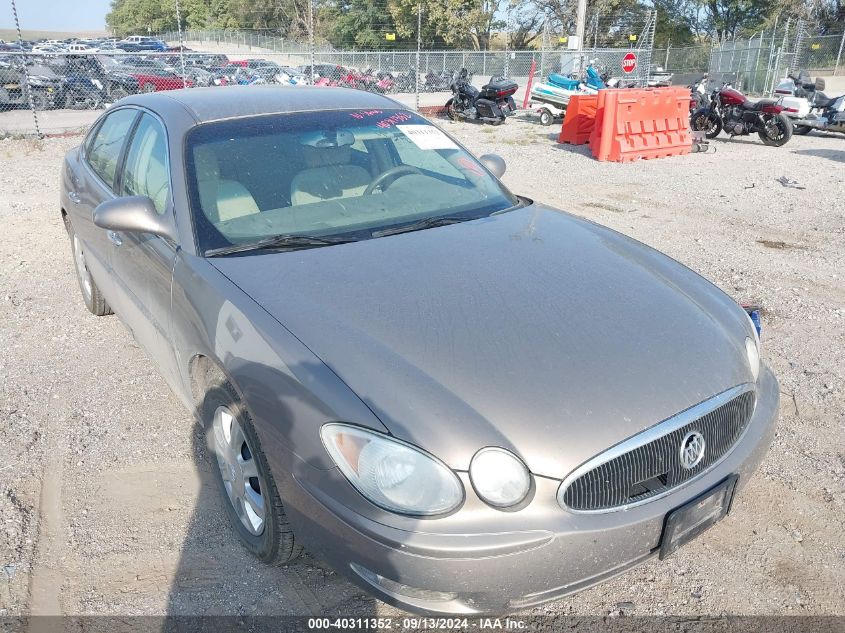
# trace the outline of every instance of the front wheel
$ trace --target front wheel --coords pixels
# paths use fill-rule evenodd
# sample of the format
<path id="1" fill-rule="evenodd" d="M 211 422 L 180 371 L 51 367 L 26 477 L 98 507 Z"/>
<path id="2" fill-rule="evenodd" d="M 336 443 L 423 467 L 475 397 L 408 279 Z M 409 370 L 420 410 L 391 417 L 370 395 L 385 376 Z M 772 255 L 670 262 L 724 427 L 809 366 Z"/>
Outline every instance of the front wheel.
<path id="1" fill-rule="evenodd" d="M 792 135 L 793 127 L 791 120 L 782 113 L 764 117 L 764 127 L 759 131 L 759 135 L 764 144 L 771 146 L 780 147 L 789 141 Z"/>
<path id="2" fill-rule="evenodd" d="M 117 87 L 113 87 L 110 92 L 111 101 L 115 102 L 129 95 L 129 92 L 124 88 L 119 86 Z"/>
<path id="3" fill-rule="evenodd" d="M 150 83 L 145 83 L 142 87 L 142 92 L 145 93 L 151 93 L 157 90 L 154 84 Z"/>
<path id="4" fill-rule="evenodd" d="M 49 109 L 50 101 L 46 94 L 40 91 L 33 91 L 31 94 L 32 103 L 32 107 L 36 110 L 40 111 Z"/>
<path id="5" fill-rule="evenodd" d="M 692 131 L 704 131 L 707 139 L 714 139 L 722 130 L 722 123 L 721 119 L 716 113 L 706 109 L 699 109 L 690 117 L 690 123 Z"/>
<path id="6" fill-rule="evenodd" d="M 554 121 L 554 117 L 550 111 L 543 109 L 540 113 L 540 121 L 541 125 L 546 126 L 550 126 Z"/>
<path id="7" fill-rule="evenodd" d="M 456 104 L 454 99 L 450 99 L 446 104 L 446 111 L 449 118 L 454 121 L 460 121 L 460 116 L 458 112 Z"/>
<path id="8" fill-rule="evenodd" d="M 241 543 L 259 560 L 268 564 L 285 564 L 296 558 L 301 553 L 301 548 L 289 525 L 280 496 L 249 414 L 234 388 L 224 378 L 211 376 L 204 379 L 206 391 L 200 409 L 203 422 L 206 428 L 208 447 L 216 463 L 215 474 L 227 516 Z"/>

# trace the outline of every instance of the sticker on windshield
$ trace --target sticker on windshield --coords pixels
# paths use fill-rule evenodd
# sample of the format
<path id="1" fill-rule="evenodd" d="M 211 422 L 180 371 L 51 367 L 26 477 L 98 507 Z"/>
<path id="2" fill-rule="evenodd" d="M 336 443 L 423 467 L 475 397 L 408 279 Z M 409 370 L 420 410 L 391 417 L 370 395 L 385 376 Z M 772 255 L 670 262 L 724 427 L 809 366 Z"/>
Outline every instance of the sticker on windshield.
<path id="1" fill-rule="evenodd" d="M 446 134 L 436 127 L 429 125 L 397 125 L 396 127 L 408 138 L 421 149 L 427 150 L 448 149 L 458 149 L 458 147 Z"/>

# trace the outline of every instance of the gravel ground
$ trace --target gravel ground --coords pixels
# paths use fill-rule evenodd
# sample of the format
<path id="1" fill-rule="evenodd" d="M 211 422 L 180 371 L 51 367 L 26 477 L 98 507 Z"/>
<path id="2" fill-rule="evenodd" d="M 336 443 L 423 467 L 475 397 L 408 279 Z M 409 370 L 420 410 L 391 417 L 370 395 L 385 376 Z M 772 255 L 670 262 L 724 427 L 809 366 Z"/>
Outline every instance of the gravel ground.
<path id="1" fill-rule="evenodd" d="M 0 141 L 0 350 L 0 615 L 60 612 L 68 614 L 396 614 L 394 610 L 366 596 L 310 558 L 274 570 L 255 564 L 237 544 L 225 523 L 195 425 L 116 317 L 98 319 L 85 312 L 74 278 L 69 247 L 56 206 L 61 157 L 79 138 Z M 770 454 L 725 521 L 666 561 L 649 563 L 598 587 L 531 611 L 556 614 L 845 614 L 845 351 L 845 137 L 796 137 L 782 149 L 764 147 L 757 139 L 716 140 L 717 153 L 624 164 L 597 163 L 584 149 L 556 145 L 552 129 L 515 119 L 500 127 L 440 122 L 478 154 L 497 150 L 509 163 L 504 180 L 513 190 L 609 226 L 668 253 L 710 279 L 738 300 L 759 300 L 764 307 L 763 355 L 782 381 L 780 428 Z"/>

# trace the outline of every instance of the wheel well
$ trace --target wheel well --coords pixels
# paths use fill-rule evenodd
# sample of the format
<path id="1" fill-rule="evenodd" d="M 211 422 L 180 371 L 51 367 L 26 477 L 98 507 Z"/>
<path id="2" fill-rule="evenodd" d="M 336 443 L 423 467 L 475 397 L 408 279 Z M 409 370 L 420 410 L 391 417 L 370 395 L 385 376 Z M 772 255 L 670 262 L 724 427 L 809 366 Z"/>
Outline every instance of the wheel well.
<path id="1" fill-rule="evenodd" d="M 230 382 L 226 374 L 217 364 L 214 359 L 202 354 L 196 354 L 191 359 L 189 366 L 189 375 L 191 394 L 194 401 L 197 405 L 201 404 L 208 388 L 212 385 Z"/>

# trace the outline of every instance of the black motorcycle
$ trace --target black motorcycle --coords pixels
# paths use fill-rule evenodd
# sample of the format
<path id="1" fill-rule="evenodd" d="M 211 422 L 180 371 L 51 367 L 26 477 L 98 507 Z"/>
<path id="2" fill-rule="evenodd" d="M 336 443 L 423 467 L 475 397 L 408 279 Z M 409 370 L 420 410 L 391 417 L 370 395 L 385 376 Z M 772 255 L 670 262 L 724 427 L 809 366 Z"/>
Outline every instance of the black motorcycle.
<path id="1" fill-rule="evenodd" d="M 452 81 L 451 88 L 453 95 L 446 104 L 446 110 L 449 117 L 456 121 L 461 119 L 485 121 L 497 125 L 503 123 L 507 117 L 513 114 L 517 110 L 512 96 L 518 89 L 517 83 L 504 77 L 494 77 L 479 90 L 468 81 L 466 69 L 462 69 Z"/>
<path id="2" fill-rule="evenodd" d="M 425 92 L 441 92 L 448 91 L 453 80 L 453 75 L 450 71 L 437 72 L 429 71 L 425 76 L 421 89 Z M 471 76 L 466 80 L 471 81 Z"/>

